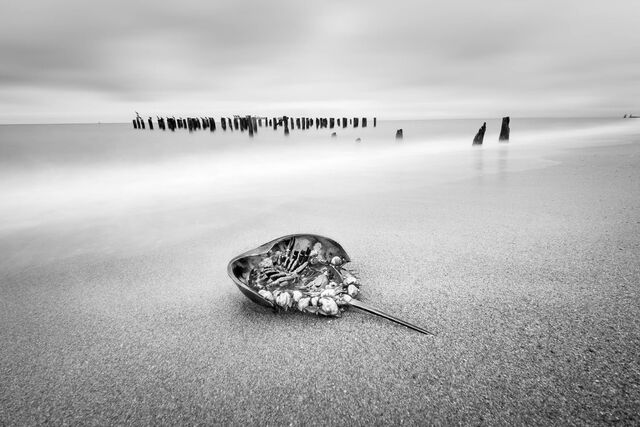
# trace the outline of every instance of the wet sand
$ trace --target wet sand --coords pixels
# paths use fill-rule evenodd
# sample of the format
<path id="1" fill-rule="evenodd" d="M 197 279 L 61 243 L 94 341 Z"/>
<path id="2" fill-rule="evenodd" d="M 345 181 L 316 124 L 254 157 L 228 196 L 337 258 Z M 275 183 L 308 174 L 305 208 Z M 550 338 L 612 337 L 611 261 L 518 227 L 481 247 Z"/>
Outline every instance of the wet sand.
<path id="1" fill-rule="evenodd" d="M 640 143 L 633 144 L 554 151 L 544 158 L 550 165 L 520 172 L 508 167 L 526 154 L 512 147 L 474 152 L 469 176 L 459 181 L 430 183 L 423 173 L 409 168 L 402 185 L 381 186 L 370 193 L 328 191 L 320 197 L 295 195 L 263 203 L 240 197 L 233 201 L 167 205 L 84 221 L 64 221 L 3 233 L 0 245 L 0 379 L 0 424 L 72 423 L 93 424 L 345 424 L 442 424 L 640 423 L 640 216 Z M 432 338 L 353 309 L 337 320 L 292 313 L 275 314 L 246 300 L 226 275 L 226 264 L 232 256 L 282 234 L 310 232 L 331 236 L 344 245 L 363 284 L 361 299 L 438 333 Z"/>

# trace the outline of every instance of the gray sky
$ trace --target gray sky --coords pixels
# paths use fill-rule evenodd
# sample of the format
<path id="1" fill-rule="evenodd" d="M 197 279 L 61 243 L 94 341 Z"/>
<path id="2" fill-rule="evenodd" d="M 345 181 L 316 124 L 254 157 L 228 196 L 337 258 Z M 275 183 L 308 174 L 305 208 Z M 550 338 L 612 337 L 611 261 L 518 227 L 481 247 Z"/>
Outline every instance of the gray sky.
<path id="1" fill-rule="evenodd" d="M 41 122 L 129 121 L 135 110 L 148 115 L 185 114 L 344 114 L 375 115 L 384 118 L 535 116 L 617 116 L 627 112 L 640 113 L 640 1 L 525 1 L 509 0 L 455 1 L 301 1 L 183 0 L 150 2 L 67 0 L 7 0 L 0 17 L 0 123 Z"/>

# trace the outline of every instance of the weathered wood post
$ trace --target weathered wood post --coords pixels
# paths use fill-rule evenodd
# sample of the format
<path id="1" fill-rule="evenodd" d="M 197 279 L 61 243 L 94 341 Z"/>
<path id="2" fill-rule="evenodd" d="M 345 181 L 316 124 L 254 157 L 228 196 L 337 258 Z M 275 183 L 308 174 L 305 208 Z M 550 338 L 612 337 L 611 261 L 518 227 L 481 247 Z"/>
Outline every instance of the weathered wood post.
<path id="1" fill-rule="evenodd" d="M 250 138 L 251 136 L 252 138 L 254 134 L 254 130 L 253 121 L 252 121 L 250 116 L 246 116 L 241 122 L 243 128 L 244 128 L 246 124 L 247 129 L 248 128 Z"/>
<path id="2" fill-rule="evenodd" d="M 359 118 L 353 118 L 353 127 L 356 128 L 358 127 L 359 123 Z"/>
<path id="3" fill-rule="evenodd" d="M 221 127 L 223 131 L 226 131 L 227 125 L 226 120 L 227 119 L 223 117 L 220 119 L 221 125 Z"/>
<path id="4" fill-rule="evenodd" d="M 331 138 L 335 138 L 337 137 L 337 133 L 336 132 L 332 132 L 331 137 Z"/>
<path id="5" fill-rule="evenodd" d="M 377 119 L 375 116 L 373 119 L 373 127 L 376 127 L 377 125 Z"/>
<path id="6" fill-rule="evenodd" d="M 398 129 L 396 132 L 396 137 L 395 135 L 396 140 L 402 140 L 403 138 L 403 129 Z"/>
<path id="7" fill-rule="evenodd" d="M 153 122 L 151 117 L 148 117 L 148 121 L 149 127 L 150 130 L 154 130 L 153 126 Z"/>
<path id="8" fill-rule="evenodd" d="M 501 133 L 500 131 L 499 141 L 500 141 L 509 142 L 510 130 L 509 123 L 510 125 L 510 119 L 508 116 L 502 118 Z"/>
<path id="9" fill-rule="evenodd" d="M 334 118 L 330 118 L 329 121 L 329 126 L 332 130 L 334 127 Z"/>
<path id="10" fill-rule="evenodd" d="M 471 145 L 482 145 L 483 143 L 484 136 L 486 131 L 486 122 L 484 122 L 482 126 L 481 126 L 473 140 L 473 144 Z"/>
<path id="11" fill-rule="evenodd" d="M 342 119 L 342 127 L 345 128 L 347 127 L 347 119 L 348 118 L 344 117 Z"/>
<path id="12" fill-rule="evenodd" d="M 363 129 L 365 127 L 367 127 L 367 118 L 362 118 L 362 125 Z"/>

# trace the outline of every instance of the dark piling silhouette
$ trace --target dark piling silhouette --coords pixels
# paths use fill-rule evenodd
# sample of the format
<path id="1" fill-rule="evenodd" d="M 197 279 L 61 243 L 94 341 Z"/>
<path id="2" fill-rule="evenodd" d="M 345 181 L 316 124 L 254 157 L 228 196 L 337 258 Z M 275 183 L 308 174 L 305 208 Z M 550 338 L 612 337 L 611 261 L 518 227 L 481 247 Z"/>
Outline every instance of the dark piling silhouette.
<path id="1" fill-rule="evenodd" d="M 403 129 L 398 129 L 396 132 L 396 137 L 395 135 L 396 140 L 402 140 L 403 138 Z"/>
<path id="2" fill-rule="evenodd" d="M 336 138 L 337 137 L 337 133 L 335 132 L 334 131 L 331 135 L 332 138 Z"/>
<path id="3" fill-rule="evenodd" d="M 248 128 L 250 138 L 254 136 L 254 125 L 253 121 L 250 116 L 246 116 L 242 121 L 243 128 Z"/>
<path id="4" fill-rule="evenodd" d="M 367 127 L 367 118 L 362 118 L 362 126 L 363 128 Z"/>
<path id="5" fill-rule="evenodd" d="M 354 128 L 358 128 L 359 122 L 359 118 L 353 118 L 353 126 Z"/>
<path id="6" fill-rule="evenodd" d="M 481 126 L 473 140 L 473 144 L 471 145 L 482 145 L 483 143 L 484 136 L 486 131 L 486 122 L 484 122 L 482 126 Z"/>
<path id="7" fill-rule="evenodd" d="M 506 142 L 510 141 L 509 140 L 510 134 L 510 117 L 507 116 L 502 118 L 502 122 L 500 134 L 499 139 L 499 141 Z"/>
<path id="8" fill-rule="evenodd" d="M 138 125 L 136 120 L 134 120 L 136 119 L 132 120 L 134 129 L 138 129 Z"/>
<path id="9" fill-rule="evenodd" d="M 377 119 L 375 116 L 373 119 L 373 127 L 376 127 L 377 125 Z"/>

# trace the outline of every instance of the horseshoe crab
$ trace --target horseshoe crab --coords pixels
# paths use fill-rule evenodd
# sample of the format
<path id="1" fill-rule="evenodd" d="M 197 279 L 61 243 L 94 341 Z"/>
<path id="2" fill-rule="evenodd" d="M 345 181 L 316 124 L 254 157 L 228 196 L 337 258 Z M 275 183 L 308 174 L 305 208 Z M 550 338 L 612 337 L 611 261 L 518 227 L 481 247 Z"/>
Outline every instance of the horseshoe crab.
<path id="1" fill-rule="evenodd" d="M 339 243 L 329 238 L 311 234 L 294 234 L 278 238 L 237 256 L 228 263 L 228 274 L 243 294 L 255 303 L 278 310 L 296 309 L 300 311 L 327 316 L 339 316 L 343 307 L 352 306 L 395 322 L 425 334 L 433 333 L 383 312 L 354 298 L 359 294 L 359 280 L 343 266 L 350 261 L 349 256 Z"/>

